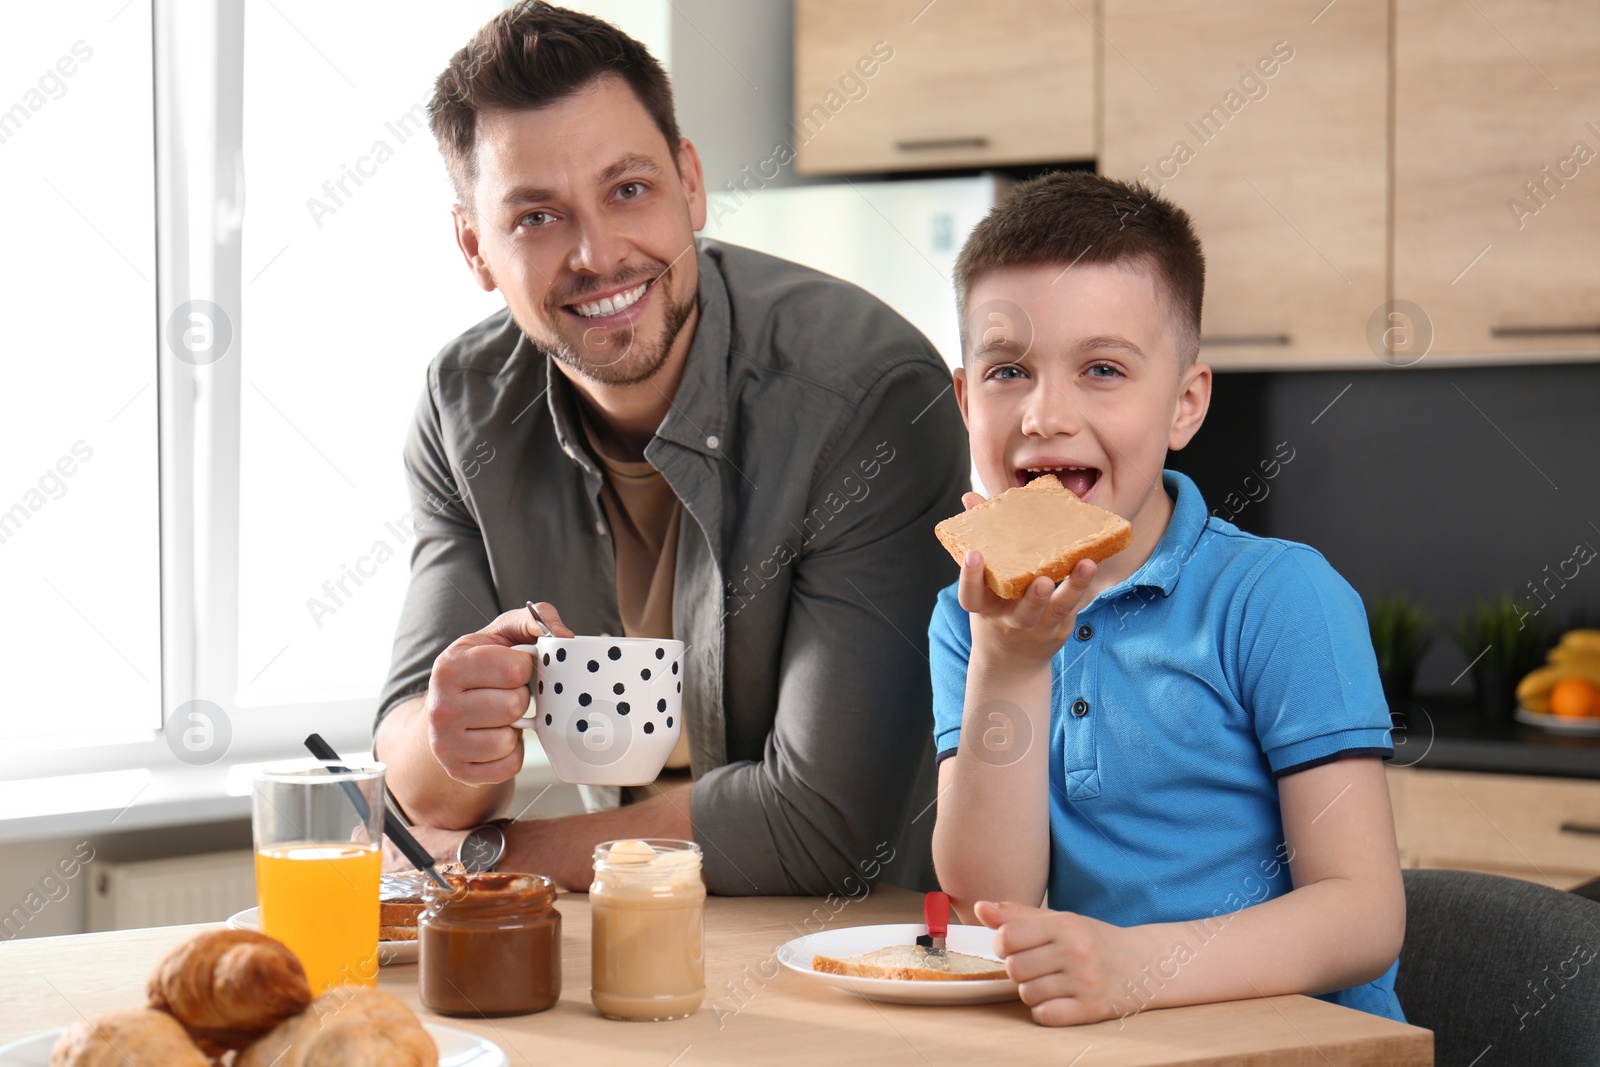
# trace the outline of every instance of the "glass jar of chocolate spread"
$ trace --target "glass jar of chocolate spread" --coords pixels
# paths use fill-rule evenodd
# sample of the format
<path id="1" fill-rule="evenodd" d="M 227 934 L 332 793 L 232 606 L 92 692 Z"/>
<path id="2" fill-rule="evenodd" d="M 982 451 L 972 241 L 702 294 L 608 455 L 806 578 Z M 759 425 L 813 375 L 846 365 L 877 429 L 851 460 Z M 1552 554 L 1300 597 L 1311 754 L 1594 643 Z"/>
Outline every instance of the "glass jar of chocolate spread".
<path id="1" fill-rule="evenodd" d="M 550 878 L 540 875 L 497 872 L 449 876 L 451 892 L 429 882 L 423 889 L 424 909 L 418 921 L 420 998 L 423 1005 L 439 1014 L 469 1016 L 508 1016 L 544 1011 L 557 1003 L 561 988 L 561 916 L 554 906 L 555 887 Z"/>
<path id="2" fill-rule="evenodd" d="M 693 842 L 673 840 L 626 840 L 599 844 L 593 858 L 595 878 L 590 890 L 592 922 L 592 1002 L 607 1018 L 654 1022 L 691 1016 L 704 1000 L 704 908 L 706 893 L 701 874 L 701 851 Z"/>

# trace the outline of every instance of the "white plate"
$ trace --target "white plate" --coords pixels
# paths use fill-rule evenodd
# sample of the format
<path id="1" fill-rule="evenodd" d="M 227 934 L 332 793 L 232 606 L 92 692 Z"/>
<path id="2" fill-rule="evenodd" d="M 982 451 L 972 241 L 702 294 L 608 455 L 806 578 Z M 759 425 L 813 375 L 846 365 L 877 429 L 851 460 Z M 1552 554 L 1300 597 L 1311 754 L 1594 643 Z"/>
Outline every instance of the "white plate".
<path id="1" fill-rule="evenodd" d="M 401 963 L 415 963 L 418 959 L 419 946 L 416 940 L 409 941 L 379 941 L 379 966 Z M 260 928 L 258 908 L 252 907 L 239 912 L 229 918 L 226 923 L 230 928 L 258 932 Z M 4 1067 L 2 1060 L 0 1067 Z"/>
<path id="2" fill-rule="evenodd" d="M 812 956 L 819 954 L 835 958 L 846 958 L 888 946 L 914 944 L 916 937 L 928 931 L 923 924 L 892 924 L 837 929 L 800 937 L 781 945 L 776 956 L 783 965 L 807 977 L 872 1000 L 906 1004 L 935 1004 L 958 1005 L 991 1003 L 1017 999 L 1017 987 L 1010 979 L 945 981 L 923 981 L 862 978 L 815 971 L 812 967 Z M 992 948 L 994 931 L 982 926 L 951 925 L 948 929 L 946 948 L 994 960 Z"/>
<path id="3" fill-rule="evenodd" d="M 1518 721 L 1553 732 L 1582 736 L 1600 736 L 1600 717 L 1567 717 L 1533 712 L 1520 706 L 1516 710 L 1514 716 Z"/>
<path id="4" fill-rule="evenodd" d="M 508 1067 L 509 1061 L 504 1051 L 497 1045 L 468 1032 L 425 1022 L 424 1027 L 439 1047 L 440 1067 Z M 64 1029 L 57 1029 L 25 1037 L 0 1048 L 0 1067 L 49 1067 L 51 1050 Z"/>

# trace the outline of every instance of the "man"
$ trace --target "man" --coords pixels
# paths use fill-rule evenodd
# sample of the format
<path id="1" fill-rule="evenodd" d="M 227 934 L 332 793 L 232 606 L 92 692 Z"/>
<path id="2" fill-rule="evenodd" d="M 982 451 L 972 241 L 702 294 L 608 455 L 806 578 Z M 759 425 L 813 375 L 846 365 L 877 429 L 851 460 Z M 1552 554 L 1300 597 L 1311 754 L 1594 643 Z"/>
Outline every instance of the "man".
<path id="1" fill-rule="evenodd" d="M 619 837 L 692 838 L 702 845 L 707 885 L 717 893 L 850 893 L 863 874 L 915 879 L 894 850 L 898 835 L 920 814 L 911 806 L 920 772 L 928 775 L 926 623 L 951 566 L 931 533 L 937 519 L 959 511 L 969 460 L 943 361 L 915 329 L 857 287 L 762 254 L 693 238 L 706 219 L 706 190 L 696 149 L 677 131 L 666 74 L 642 46 L 602 21 L 541 3 L 522 3 L 489 22 L 441 74 L 429 114 L 459 198 L 454 213 L 458 243 L 478 284 L 502 292 L 508 308 L 460 336 L 432 364 L 405 456 L 419 526 L 411 579 L 374 741 L 394 794 L 438 856 L 452 857 L 473 828 L 506 811 L 521 762 L 532 657 L 509 648 L 539 635 L 523 605 L 534 600 L 559 632 L 675 637 L 685 642 L 684 742 L 655 788 L 614 810 L 509 824 L 500 868 L 546 872 L 567 889 L 587 887 L 594 844 Z"/>

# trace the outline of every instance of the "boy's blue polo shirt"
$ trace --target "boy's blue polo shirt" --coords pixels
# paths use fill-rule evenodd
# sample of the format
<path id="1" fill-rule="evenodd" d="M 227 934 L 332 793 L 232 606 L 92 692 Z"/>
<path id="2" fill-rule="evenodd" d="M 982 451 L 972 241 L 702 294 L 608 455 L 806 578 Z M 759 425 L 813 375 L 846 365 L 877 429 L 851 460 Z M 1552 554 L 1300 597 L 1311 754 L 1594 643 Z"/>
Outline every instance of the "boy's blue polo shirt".
<path id="1" fill-rule="evenodd" d="M 1347 755 L 1392 756 L 1389 720 L 1361 599 L 1317 551 L 1301 544 L 1254 536 L 1208 514 L 1198 488 L 1183 474 L 1167 470 L 1162 481 L 1176 505 L 1169 526 L 1149 560 L 1129 579 L 1102 592 L 1078 613 L 1076 633 L 1055 656 L 1050 733 L 1050 905 L 1121 926 L 1197 920 L 1191 952 L 1225 931 L 1230 913 L 1292 890 L 1275 778 Z M 941 760 L 956 753 L 961 724 L 972 631 L 953 584 L 941 592 L 930 627 L 936 746 Z M 1393 989 L 1397 963 L 1373 983 L 1327 995 L 1323 999 L 1399 1020 L 1404 1018 Z M 1019 716 L 1000 714 L 994 721 L 996 761 L 1013 758 Z"/>

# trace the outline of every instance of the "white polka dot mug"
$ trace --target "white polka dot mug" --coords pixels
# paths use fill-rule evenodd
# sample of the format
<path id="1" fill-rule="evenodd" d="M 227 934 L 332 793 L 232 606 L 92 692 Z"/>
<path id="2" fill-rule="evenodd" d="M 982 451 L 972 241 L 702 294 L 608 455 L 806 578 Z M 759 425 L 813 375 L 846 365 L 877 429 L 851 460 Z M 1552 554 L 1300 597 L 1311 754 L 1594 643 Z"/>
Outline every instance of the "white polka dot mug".
<path id="1" fill-rule="evenodd" d="M 682 728 L 683 642 L 669 639 L 581 636 L 570 638 L 544 636 L 534 644 L 513 646 L 534 656 L 535 669 L 528 718 L 555 771 L 563 781 L 574 784 L 632 786 L 648 784 L 656 778 L 674 748 Z"/>

